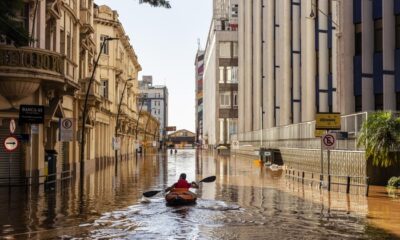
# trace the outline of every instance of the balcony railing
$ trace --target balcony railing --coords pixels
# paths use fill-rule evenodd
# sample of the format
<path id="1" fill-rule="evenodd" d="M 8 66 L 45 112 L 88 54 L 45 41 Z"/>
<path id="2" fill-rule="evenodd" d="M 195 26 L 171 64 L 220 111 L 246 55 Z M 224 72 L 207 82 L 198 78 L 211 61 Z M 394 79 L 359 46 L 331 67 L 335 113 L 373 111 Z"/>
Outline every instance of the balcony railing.
<path id="1" fill-rule="evenodd" d="M 20 48 L 16 48 L 12 46 L 0 45 L 0 67 L 6 67 L 25 68 L 43 71 L 53 72 L 53 74 L 60 75 L 64 75 L 64 60 L 61 54 L 54 52 L 46 50 L 35 48 L 24 47 Z"/>

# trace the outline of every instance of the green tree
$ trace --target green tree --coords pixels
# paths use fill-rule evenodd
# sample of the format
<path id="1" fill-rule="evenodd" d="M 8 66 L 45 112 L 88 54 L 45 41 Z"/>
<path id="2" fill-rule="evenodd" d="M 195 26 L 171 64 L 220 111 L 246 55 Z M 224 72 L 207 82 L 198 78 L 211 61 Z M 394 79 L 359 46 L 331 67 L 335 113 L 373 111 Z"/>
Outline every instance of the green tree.
<path id="1" fill-rule="evenodd" d="M 17 14 L 21 13 L 24 6 L 24 0 L 0 0 L 0 34 L 6 35 L 9 39 L 14 41 L 17 46 L 25 45 L 29 45 L 29 36 L 28 29 L 26 29 L 22 26 L 21 21 L 18 21 L 19 15 Z"/>
<path id="2" fill-rule="evenodd" d="M 397 163 L 398 161 L 398 147 L 400 143 L 400 119 L 394 116 L 393 112 L 378 112 L 369 114 L 367 119 L 363 123 L 357 141 L 357 146 L 365 146 L 366 156 L 367 158 L 372 160 L 373 165 L 377 166 L 388 167 Z"/>
<path id="3" fill-rule="evenodd" d="M 154 7 L 160 7 L 171 8 L 171 6 L 169 2 L 170 1 L 164 0 L 140 0 L 139 3 L 145 3 L 149 4 Z"/>

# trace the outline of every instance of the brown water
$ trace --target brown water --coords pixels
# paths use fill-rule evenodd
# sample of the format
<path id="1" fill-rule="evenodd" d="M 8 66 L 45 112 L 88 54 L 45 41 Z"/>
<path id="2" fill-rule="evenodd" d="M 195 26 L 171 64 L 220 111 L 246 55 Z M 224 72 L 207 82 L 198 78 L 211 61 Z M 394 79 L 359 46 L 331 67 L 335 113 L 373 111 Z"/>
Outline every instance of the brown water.
<path id="1" fill-rule="evenodd" d="M 73 182 L 67 186 L 58 186 L 56 191 L 46 192 L 42 189 L 8 188 L 0 188 L 0 237 L 7 239 L 396 239 L 400 234 L 400 202 L 396 199 L 388 198 L 385 188 L 371 188 L 371 197 L 322 192 L 314 186 L 300 184 L 285 178 L 281 170 L 274 171 L 258 165 L 253 160 L 234 156 L 228 157 L 211 155 L 206 152 L 196 154 L 195 150 L 180 150 L 177 155 L 152 155 L 145 158 L 123 162 L 115 172 L 115 166 L 108 166 L 87 177 L 85 181 L 84 194 L 80 194 L 79 181 Z M 217 175 L 216 183 L 203 183 L 197 191 L 199 198 L 195 206 L 166 207 L 162 193 L 150 199 L 143 199 L 141 195 L 145 190 L 162 189 L 176 181 L 181 172 L 186 172 L 189 180 L 198 180 L 211 175 Z"/>

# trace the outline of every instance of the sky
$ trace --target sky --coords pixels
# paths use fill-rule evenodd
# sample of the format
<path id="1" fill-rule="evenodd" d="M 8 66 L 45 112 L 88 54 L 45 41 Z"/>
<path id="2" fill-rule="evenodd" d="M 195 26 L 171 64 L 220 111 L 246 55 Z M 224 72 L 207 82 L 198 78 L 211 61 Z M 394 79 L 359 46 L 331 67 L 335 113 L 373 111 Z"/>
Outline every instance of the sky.
<path id="1" fill-rule="evenodd" d="M 153 85 L 167 85 L 169 93 L 169 113 L 168 126 L 177 126 L 177 129 L 186 129 L 195 132 L 195 70 L 194 63 L 195 57 L 198 47 L 198 39 L 200 39 L 201 48 L 204 49 L 206 42 L 212 14 L 212 0 L 170 0 L 172 7 L 171 9 L 159 8 L 155 8 L 145 4 L 138 4 L 139 0 L 94 0 L 97 5 L 107 5 L 118 12 L 120 21 L 124 28 L 138 57 L 139 62 L 142 66 L 142 70 L 139 74 L 139 80 L 144 75 L 153 75 Z"/>

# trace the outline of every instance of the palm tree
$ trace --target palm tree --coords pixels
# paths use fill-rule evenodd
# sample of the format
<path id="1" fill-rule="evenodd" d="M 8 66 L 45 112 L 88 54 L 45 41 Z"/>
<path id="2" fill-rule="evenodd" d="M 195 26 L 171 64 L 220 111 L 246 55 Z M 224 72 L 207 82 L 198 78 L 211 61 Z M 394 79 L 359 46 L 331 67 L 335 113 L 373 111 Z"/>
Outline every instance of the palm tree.
<path id="1" fill-rule="evenodd" d="M 398 153 L 400 141 L 400 119 L 395 116 L 392 112 L 376 112 L 368 115 L 367 119 L 363 122 L 357 141 L 357 145 L 365 147 L 366 156 L 369 160 L 371 157 L 373 165 L 377 166 L 388 167 L 393 165 L 398 162 Z"/>

